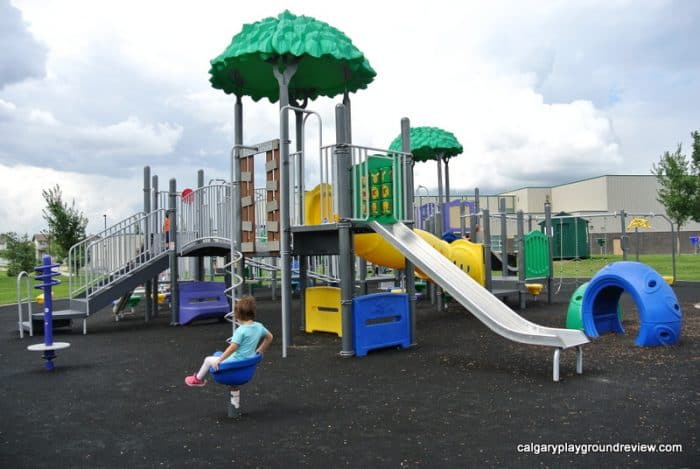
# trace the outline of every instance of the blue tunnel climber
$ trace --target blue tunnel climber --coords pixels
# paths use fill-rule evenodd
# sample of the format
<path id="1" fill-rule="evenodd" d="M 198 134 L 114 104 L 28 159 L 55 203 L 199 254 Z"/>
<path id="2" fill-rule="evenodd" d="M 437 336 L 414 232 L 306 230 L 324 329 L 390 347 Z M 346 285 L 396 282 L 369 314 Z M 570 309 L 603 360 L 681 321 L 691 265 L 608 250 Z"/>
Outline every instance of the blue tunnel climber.
<path id="1" fill-rule="evenodd" d="M 595 337 L 608 332 L 623 333 L 624 331 L 618 312 L 618 304 L 622 293 L 626 292 L 634 299 L 639 313 L 640 327 L 635 343 L 640 346 L 671 345 L 677 343 L 680 338 L 682 322 L 682 312 L 674 291 L 655 270 L 644 264 L 637 262 L 622 261 L 609 264 L 598 272 L 591 280 L 587 287 L 582 304 L 582 316 L 584 331 L 588 337 Z"/>

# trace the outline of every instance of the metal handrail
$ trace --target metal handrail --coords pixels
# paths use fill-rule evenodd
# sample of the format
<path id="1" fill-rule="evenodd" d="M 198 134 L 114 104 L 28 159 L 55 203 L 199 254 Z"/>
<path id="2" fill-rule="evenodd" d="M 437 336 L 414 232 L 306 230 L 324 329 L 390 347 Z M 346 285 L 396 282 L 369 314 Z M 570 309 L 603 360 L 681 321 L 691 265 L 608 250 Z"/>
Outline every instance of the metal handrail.
<path id="1" fill-rule="evenodd" d="M 31 287 L 31 278 L 26 271 L 22 271 L 17 276 L 17 295 L 18 317 L 18 325 L 20 336 L 20 338 L 24 338 L 23 315 L 23 304 L 26 300 L 27 308 L 27 314 L 29 326 L 29 335 L 33 337 L 32 302 L 31 295 L 33 291 Z M 27 296 L 23 298 L 21 292 L 22 278 L 26 279 Z"/>
<path id="2" fill-rule="evenodd" d="M 193 191 L 186 199 L 178 198 L 178 205 L 177 209 L 179 216 L 177 225 L 178 229 L 178 248 L 181 252 L 191 244 L 210 239 L 221 239 L 227 242 L 231 239 L 232 195 L 232 184 L 215 184 L 201 187 Z"/>
<path id="3" fill-rule="evenodd" d="M 129 274 L 133 270 L 166 252 L 167 246 L 161 228 L 165 219 L 166 211 L 163 207 L 148 214 L 140 212 L 125 219 L 92 237 L 86 239 L 70 248 L 68 258 L 69 270 L 69 291 L 70 299 L 89 298 L 98 292 L 112 285 Z"/>

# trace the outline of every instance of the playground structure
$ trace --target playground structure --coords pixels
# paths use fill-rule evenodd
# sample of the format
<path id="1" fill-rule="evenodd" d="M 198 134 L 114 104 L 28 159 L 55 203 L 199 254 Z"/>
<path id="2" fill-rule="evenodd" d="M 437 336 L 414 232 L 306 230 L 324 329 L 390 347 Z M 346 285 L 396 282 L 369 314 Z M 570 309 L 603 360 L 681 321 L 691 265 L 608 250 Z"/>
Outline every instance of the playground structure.
<path id="1" fill-rule="evenodd" d="M 143 283 L 145 292 L 145 320 L 158 313 L 157 296 L 159 274 L 170 269 L 171 325 L 185 324 L 198 318 L 227 316 L 244 282 L 246 265 L 281 271 L 282 356 L 286 357 L 291 341 L 292 288 L 295 273 L 293 257 L 298 257 L 298 282 L 303 312 L 309 278 L 320 277 L 310 269 L 314 256 L 337 256 L 333 273 L 339 292 L 341 357 L 364 356 L 369 350 L 396 345 L 406 348 L 416 343 L 414 271 L 443 289 L 497 334 L 518 343 L 554 347 L 553 379 L 558 382 L 560 351 L 573 348 L 577 351 L 576 372 L 582 374 L 582 346 L 589 340 L 581 331 L 540 326 L 526 320 L 497 298 L 517 293 L 523 306 L 529 281 L 546 278 L 551 295 L 552 230 L 550 213 L 546 214 L 545 231 L 524 232 L 524 213 L 517 213 L 517 276 L 513 276 L 508 257 L 505 208 L 499 208 L 501 222 L 500 279 L 491 277 L 490 211 L 459 204 L 460 221 L 470 212 L 470 234 L 476 235 L 480 224 L 483 244 L 458 239 L 450 245 L 436 237 L 413 230 L 414 198 L 413 171 L 409 119 L 401 120 L 400 149 L 381 149 L 353 144 L 347 81 L 342 103 L 335 107 L 335 144 L 323 145 L 323 126 L 319 114 L 299 105 L 290 96 L 290 84 L 301 62 L 282 62 L 271 67 L 279 86 L 280 120 L 279 138 L 253 145 L 243 145 L 242 78 L 234 73 L 233 89 L 236 94 L 234 145 L 231 152 L 231 181 L 204 186 L 203 170 L 198 175 L 198 188 L 178 192 L 175 179 L 170 179 L 168 192 L 158 192 L 158 179 L 144 168 L 144 210 L 70 248 L 68 263 L 71 269 L 70 310 L 56 313 L 58 317 L 85 319 Z M 355 253 L 373 263 L 403 271 L 398 281 L 406 294 L 355 295 Z M 203 280 L 203 257 L 226 257 L 227 285 L 212 292 Z M 197 258 L 193 284 L 179 282 L 179 257 Z M 255 182 L 257 155 L 265 155 L 264 198 L 259 197 Z M 306 128 L 309 118 L 318 122 L 318 148 L 308 151 Z M 297 117 L 296 151 L 290 150 L 289 113 Z M 319 173 L 320 181 L 308 194 L 304 182 L 310 167 Z M 311 161 L 310 153 L 318 153 L 319 161 Z M 360 278 L 364 283 L 365 269 L 361 267 Z M 444 219 L 437 226 L 448 226 Z"/>
<path id="2" fill-rule="evenodd" d="M 144 170 L 144 212 L 134 215 L 70 249 L 69 264 L 78 275 L 71 277 L 71 310 L 65 313 L 87 317 L 141 284 L 145 284 L 146 320 L 156 311 L 157 296 L 152 294 L 157 276 L 169 266 L 171 282 L 171 324 L 182 324 L 178 276 L 177 256 L 217 255 L 235 259 L 228 267 L 241 268 L 243 257 L 272 257 L 282 253 L 284 237 L 280 235 L 279 211 L 284 211 L 281 194 L 287 186 L 277 181 L 274 172 L 266 184 L 271 195 L 266 202 L 266 238 L 258 235 L 259 224 L 255 222 L 255 204 L 249 204 L 248 195 L 237 197 L 238 190 L 244 195 L 247 183 L 252 183 L 254 168 L 240 177 L 246 184 L 220 184 L 198 187 L 184 201 L 175 189 L 175 180 L 170 180 L 167 210 L 161 207 L 166 196 L 157 191 L 157 179 L 150 178 L 150 168 Z M 368 208 L 357 217 L 352 214 L 353 180 L 338 177 L 344 166 L 351 177 L 353 167 L 357 178 L 371 178 L 367 157 L 382 150 L 338 143 L 321 148 L 321 166 L 330 179 L 322 181 L 333 194 L 325 194 L 319 189 L 319 207 L 333 207 L 333 213 L 320 213 L 318 219 L 332 222 L 313 225 L 303 223 L 303 213 L 290 214 L 290 255 L 299 256 L 299 281 L 303 291 L 308 279 L 307 257 L 338 254 L 338 274 L 341 296 L 342 356 L 355 355 L 355 336 L 352 322 L 355 281 L 354 269 L 353 236 L 373 233 L 400 250 L 415 243 L 414 239 L 403 239 L 404 213 L 412 213 L 410 187 L 409 152 L 393 153 L 383 150 L 393 166 L 392 186 L 406 189 L 393 190 L 390 198 L 392 207 L 389 232 L 372 219 L 370 190 L 361 201 Z M 422 255 L 403 252 L 404 263 L 415 263 L 423 273 L 472 310 L 481 309 L 483 318 L 495 332 L 525 343 L 543 343 L 561 349 L 579 346 L 587 341 L 580 332 L 536 327 L 524 321 L 512 321 L 513 312 L 499 301 L 511 313 L 507 315 L 483 298 L 466 301 L 475 291 L 454 290 L 453 285 L 461 285 L 467 277 L 482 291 L 482 286 L 428 243 Z M 406 311 L 402 318 L 402 331 L 408 331 L 402 345 L 412 344 L 415 331 L 413 274 L 406 274 L 402 281 L 406 294 Z M 274 141 L 253 147 L 234 147 L 234 155 L 253 155 L 263 150 L 268 156 L 265 168 L 279 167 L 275 155 L 280 143 Z M 291 261 L 289 265 L 290 281 L 281 283 L 283 324 L 283 355 L 290 343 L 289 318 L 291 312 L 285 308 L 284 296 L 291 291 Z M 336 132 L 343 138 L 344 108 L 339 104 Z M 305 193 L 303 182 L 286 189 L 297 198 Z M 457 270 L 462 277 L 452 278 L 438 259 Z M 168 236 L 161 230 L 166 215 L 170 221 Z M 303 164 L 303 151 L 290 166 Z M 240 231 L 238 237 L 229 235 L 237 224 Z M 235 249 L 231 255 L 231 245 L 242 247 L 244 254 Z M 451 250 L 464 251 L 460 241 Z M 229 289 L 233 289 L 242 283 L 239 278 Z M 558 360 L 553 375 L 558 379 Z M 237 201 L 241 206 L 240 216 L 237 211 Z M 382 347 L 384 343 L 378 340 L 376 347 Z M 511 333 L 512 327 L 522 332 Z M 332 203 L 323 198 L 332 196 Z"/>

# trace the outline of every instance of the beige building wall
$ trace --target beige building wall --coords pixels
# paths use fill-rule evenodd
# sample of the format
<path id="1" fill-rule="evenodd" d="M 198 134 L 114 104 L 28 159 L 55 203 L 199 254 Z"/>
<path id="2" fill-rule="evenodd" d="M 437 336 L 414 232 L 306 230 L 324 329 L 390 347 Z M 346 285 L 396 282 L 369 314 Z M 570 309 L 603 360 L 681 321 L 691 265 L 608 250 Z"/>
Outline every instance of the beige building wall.
<path id="1" fill-rule="evenodd" d="M 617 211 L 624 210 L 631 213 L 665 213 L 664 207 L 657 200 L 657 194 L 660 186 L 655 176 L 651 175 L 613 175 L 604 177 L 607 181 L 607 185 L 608 211 Z"/>
<path id="2" fill-rule="evenodd" d="M 578 212 L 604 212 L 609 211 L 607 192 L 607 181 L 606 176 L 596 178 L 588 179 L 558 186 L 552 187 L 552 209 L 553 213 L 565 212 L 569 213 Z"/>
<path id="3" fill-rule="evenodd" d="M 551 199 L 551 188 L 541 187 L 528 187 L 504 193 L 500 195 L 514 197 L 515 205 L 515 211 L 521 210 L 526 213 L 533 214 L 540 214 L 544 213 L 544 205 L 547 199 Z"/>
<path id="4" fill-rule="evenodd" d="M 547 188 L 524 188 L 502 194 L 515 196 L 517 210 L 522 210 L 527 213 L 542 213 L 545 196 L 549 195 L 552 203 L 552 213 L 565 212 L 588 218 L 590 232 L 598 234 L 617 233 L 621 232 L 621 218 L 611 215 L 601 215 L 618 213 L 623 209 L 629 214 L 645 215 L 652 225 L 650 229 L 640 229 L 640 233 L 670 232 L 670 225 L 665 219 L 659 216 L 652 217 L 648 214 L 665 215 L 665 208 L 656 200 L 659 187 L 658 181 L 654 175 L 606 175 Z M 684 242 L 687 237 L 686 233 L 700 234 L 700 223 L 690 221 L 682 227 Z M 633 216 L 627 216 L 626 225 L 632 220 Z"/>

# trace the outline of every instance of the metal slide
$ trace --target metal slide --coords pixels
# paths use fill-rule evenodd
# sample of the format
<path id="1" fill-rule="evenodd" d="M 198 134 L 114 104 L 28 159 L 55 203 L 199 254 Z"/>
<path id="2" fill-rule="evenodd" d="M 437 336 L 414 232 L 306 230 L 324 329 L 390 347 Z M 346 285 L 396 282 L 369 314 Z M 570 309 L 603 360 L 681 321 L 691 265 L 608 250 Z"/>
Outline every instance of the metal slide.
<path id="1" fill-rule="evenodd" d="M 373 230 L 383 237 L 431 278 L 435 282 L 494 332 L 512 341 L 528 344 L 555 347 L 553 373 L 554 380 L 559 381 L 559 354 L 562 349 L 577 347 L 577 372 L 582 374 L 582 356 L 581 345 L 590 342 L 582 331 L 541 326 L 526 320 L 489 292 L 422 239 L 403 223 L 398 223 L 391 225 L 382 225 L 373 220 L 370 225 Z"/>

